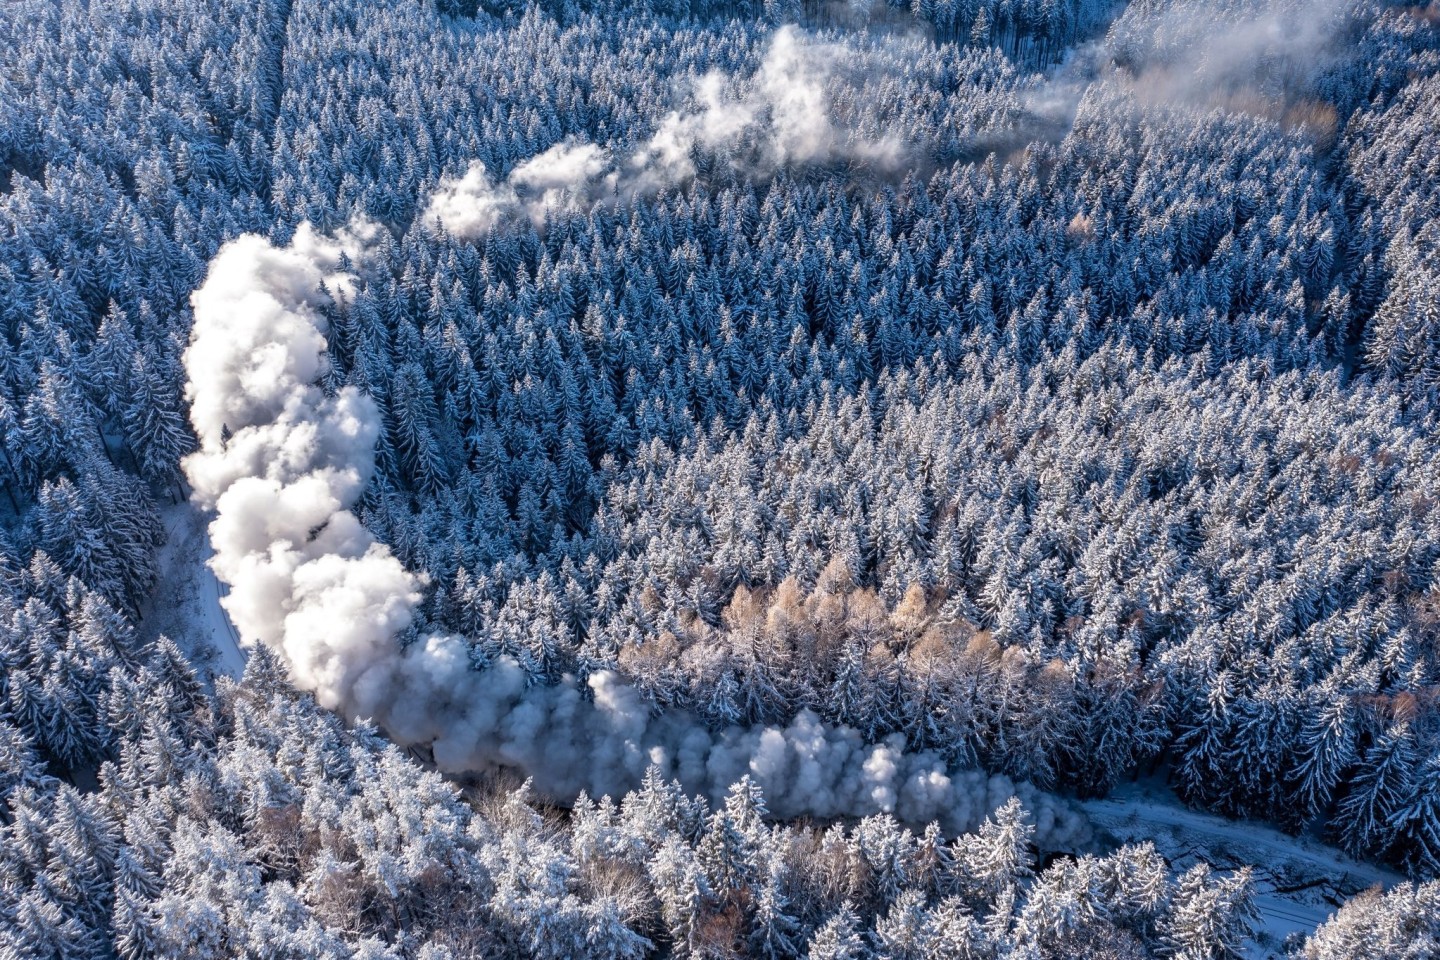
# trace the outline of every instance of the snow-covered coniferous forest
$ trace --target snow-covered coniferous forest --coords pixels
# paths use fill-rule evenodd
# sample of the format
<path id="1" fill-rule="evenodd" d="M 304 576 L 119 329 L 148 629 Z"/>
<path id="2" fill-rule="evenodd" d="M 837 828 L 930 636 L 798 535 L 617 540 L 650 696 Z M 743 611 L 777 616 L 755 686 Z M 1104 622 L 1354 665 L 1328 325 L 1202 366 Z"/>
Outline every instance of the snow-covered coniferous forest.
<path id="1" fill-rule="evenodd" d="M 1440 948 L 1440 5 L 1368 0 L 290 0 L 6 0 L 0 27 L 0 960 L 612 958 L 946 960 L 1432 959 Z"/>

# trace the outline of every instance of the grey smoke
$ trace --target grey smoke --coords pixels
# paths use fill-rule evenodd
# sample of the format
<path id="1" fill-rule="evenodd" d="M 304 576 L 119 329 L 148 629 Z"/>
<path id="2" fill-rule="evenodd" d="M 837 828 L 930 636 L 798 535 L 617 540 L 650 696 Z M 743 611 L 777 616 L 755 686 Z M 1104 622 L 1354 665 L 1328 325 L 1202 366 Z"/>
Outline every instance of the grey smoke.
<path id="1" fill-rule="evenodd" d="M 1217 108 L 1276 117 L 1290 99 L 1304 94 L 1306 85 L 1332 63 L 1340 48 L 1337 39 L 1359 14 L 1357 0 L 1250 0 L 1220 5 L 1194 0 L 1150 0 L 1127 5 L 1103 38 L 1076 47 L 1025 100 L 1039 139 L 1056 141 L 1069 132 L 1078 112 L 1111 110 L 1113 96 L 1148 105 L 1208 110 Z"/>
<path id="2" fill-rule="evenodd" d="M 865 138 L 833 122 L 826 87 L 831 65 L 842 57 L 843 48 L 809 39 L 789 25 L 776 31 L 758 71 L 740 84 L 740 93 L 731 93 L 732 79 L 715 71 L 698 79 L 692 92 L 693 108 L 666 113 L 650 138 L 626 154 L 590 143 L 569 141 L 557 145 L 520 165 L 503 181 L 495 180 L 482 162 L 473 161 L 463 176 L 443 179 L 432 194 L 422 220 L 428 225 L 438 223 L 449 233 L 462 238 L 478 237 L 505 219 L 526 219 L 539 226 L 550 211 L 584 210 L 601 201 L 649 194 L 692 179 L 696 174 L 691 150 L 718 152 L 741 142 L 753 146 L 745 158 L 733 160 L 744 172 L 765 176 L 788 164 L 823 163 L 845 159 L 886 171 L 898 168 L 904 156 L 900 140 L 886 136 Z"/>
<path id="3" fill-rule="evenodd" d="M 1219 7 L 1209 3 L 1141 4 L 1128 8 L 1109 29 L 1104 45 L 1110 58 L 1135 76 L 1137 91 L 1156 100 L 1208 103 L 1216 95 L 1246 90 L 1269 95 L 1281 93 L 1284 86 L 1313 75 L 1332 56 L 1335 39 L 1356 11 L 1352 0 L 1246 0 Z"/>
<path id="4" fill-rule="evenodd" d="M 912 825 L 937 820 L 950 832 L 968 830 L 1008 797 L 1018 794 L 1037 820 L 1037 841 L 1049 848 L 1073 848 L 1085 842 L 1089 828 L 1070 804 L 1028 786 L 975 770 L 949 770 L 937 754 L 905 751 L 901 738 L 869 745 L 851 728 L 827 726 L 806 711 L 784 727 L 734 727 L 715 733 L 683 711 L 654 714 L 638 692 L 612 671 L 548 686 L 531 684 L 519 664 L 505 658 L 476 670 L 463 637 L 429 634 L 402 648 L 398 639 L 411 627 L 424 584 L 364 528 L 352 510 L 372 470 L 379 415 L 371 400 L 348 387 L 329 397 L 315 383 L 326 372 L 324 309 L 329 298 L 349 298 L 359 280 L 343 263 L 362 263 L 373 228 L 360 224 L 330 239 L 302 226 L 289 246 L 279 248 L 256 236 L 244 236 L 220 249 L 193 299 L 195 322 L 185 361 L 193 422 L 202 448 L 183 462 L 198 503 L 214 511 L 212 568 L 231 589 L 223 604 L 247 644 L 264 643 L 282 658 L 294 684 L 347 718 L 373 718 L 397 743 L 428 745 L 439 768 L 459 772 L 510 766 L 532 776 L 538 788 L 563 801 L 582 791 L 617 796 L 635 787 L 652 763 L 690 788 L 716 798 L 747 773 L 763 787 L 776 816 L 856 817 L 887 810 Z"/>

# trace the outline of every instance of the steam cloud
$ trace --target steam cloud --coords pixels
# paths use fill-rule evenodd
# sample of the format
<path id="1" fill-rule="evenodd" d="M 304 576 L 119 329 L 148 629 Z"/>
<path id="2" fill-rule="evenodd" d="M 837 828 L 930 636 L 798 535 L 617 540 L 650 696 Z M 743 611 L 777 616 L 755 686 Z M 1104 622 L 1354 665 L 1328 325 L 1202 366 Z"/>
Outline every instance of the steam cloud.
<path id="1" fill-rule="evenodd" d="M 605 199 L 649 194 L 695 177 L 692 148 L 715 152 L 741 144 L 750 145 L 743 156 L 730 158 L 735 166 L 763 176 L 787 164 L 820 163 L 846 159 L 889 170 L 900 164 L 902 149 L 897 139 L 860 139 L 832 122 L 825 87 L 829 63 L 837 59 L 837 47 L 805 40 L 795 28 L 786 26 L 775 33 L 759 70 L 748 81 L 741 97 L 726 95 L 727 77 L 713 71 L 698 80 L 694 93 L 697 109 L 667 113 L 652 136 L 628 155 L 585 142 L 563 142 L 519 165 L 505 181 L 496 182 L 482 162 L 474 161 L 462 177 L 442 180 L 430 199 L 423 222 L 440 224 L 449 234 L 468 239 L 485 233 L 502 220 L 524 218 L 539 226 L 551 210 L 583 210 Z"/>
<path id="2" fill-rule="evenodd" d="M 346 266 L 363 260 L 372 228 L 360 222 L 335 238 L 320 237 L 306 224 L 284 249 L 249 234 L 221 248 L 193 299 L 195 323 L 185 361 L 193 420 L 202 448 L 183 462 L 198 504 L 217 512 L 210 528 L 214 571 L 231 589 L 223 604 L 247 644 L 263 643 L 283 659 L 294 683 L 346 717 L 372 718 L 398 743 L 428 745 L 439 768 L 450 771 L 516 767 L 557 800 L 571 799 L 581 791 L 618 796 L 636 787 L 649 765 L 714 798 L 747 773 L 763 787 L 775 815 L 833 818 L 889 811 L 912 825 L 937 820 L 949 831 L 968 830 L 1011 795 L 1018 794 L 1036 819 L 1038 843 L 1050 848 L 1075 848 L 1088 838 L 1088 826 L 1071 805 L 1029 786 L 973 770 L 948 770 L 934 753 L 905 753 L 902 737 L 868 746 L 854 729 L 826 726 L 807 711 L 785 727 L 735 727 L 716 733 L 680 710 L 654 715 L 636 690 L 611 671 L 592 674 L 586 682 L 588 698 L 573 678 L 553 686 L 531 686 L 522 667 L 507 658 L 476 670 L 464 639 L 432 633 L 403 648 L 397 638 L 411 625 L 423 583 L 365 529 L 351 509 L 370 475 L 380 417 L 371 399 L 348 387 L 329 397 L 315 384 L 325 371 L 325 307 L 352 295 L 358 279 Z"/>

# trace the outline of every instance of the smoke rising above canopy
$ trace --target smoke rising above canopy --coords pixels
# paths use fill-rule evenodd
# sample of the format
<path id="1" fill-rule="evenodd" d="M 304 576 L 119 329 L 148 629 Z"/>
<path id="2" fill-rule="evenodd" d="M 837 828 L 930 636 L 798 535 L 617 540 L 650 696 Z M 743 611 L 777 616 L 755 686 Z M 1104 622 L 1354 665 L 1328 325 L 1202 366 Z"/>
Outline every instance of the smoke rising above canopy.
<path id="1" fill-rule="evenodd" d="M 857 817 L 887 810 L 912 825 L 937 820 L 950 832 L 969 830 L 1012 795 L 1019 795 L 1036 818 L 1038 843 L 1051 848 L 1077 846 L 1089 835 L 1084 820 L 1066 803 L 1029 786 L 975 770 L 948 770 L 938 754 L 905 751 L 902 737 L 868 745 L 854 729 L 829 726 L 805 711 L 784 727 L 731 727 L 716 733 L 682 710 L 654 715 L 637 690 L 609 670 L 550 686 L 534 685 L 519 664 L 504 657 L 477 670 L 463 637 L 428 634 L 403 647 L 399 639 L 411 629 L 424 584 L 365 529 L 353 511 L 372 470 L 380 417 L 375 404 L 350 386 L 329 397 L 316 384 L 326 371 L 326 310 L 353 294 L 374 228 L 360 222 L 332 239 L 303 226 L 283 249 L 257 236 L 246 235 L 221 248 L 193 299 L 195 323 L 185 361 L 193 422 L 202 448 L 183 462 L 198 504 L 214 511 L 212 568 L 231 589 L 223 604 L 247 644 L 265 644 L 285 662 L 293 683 L 347 718 L 373 718 L 397 743 L 427 745 L 440 769 L 454 772 L 513 767 L 533 778 L 538 789 L 565 801 L 581 793 L 618 796 L 637 786 L 651 764 L 693 790 L 718 798 L 746 773 L 762 787 L 776 816 Z"/>
<path id="2" fill-rule="evenodd" d="M 1026 99 L 1030 113 L 1042 125 L 1031 131 L 1039 139 L 1057 141 L 1070 131 L 1078 115 L 1114 109 L 1117 99 L 1154 107 L 1174 107 L 1207 112 L 1218 108 L 1277 119 L 1296 98 L 1312 97 L 1311 84 L 1335 61 L 1342 37 L 1361 11 L 1357 0 L 1241 0 L 1219 5 L 1199 0 L 1157 0 L 1126 5 L 1102 38 L 1077 46 Z"/>
<path id="3" fill-rule="evenodd" d="M 776 31 L 757 73 L 743 81 L 738 96 L 727 92 L 731 79 L 718 72 L 707 73 L 694 84 L 694 109 L 672 111 L 665 115 L 650 138 L 628 153 L 586 142 L 564 141 L 520 164 L 504 181 L 496 181 L 482 162 L 472 161 L 464 175 L 439 182 L 422 217 L 426 225 L 438 224 L 453 235 L 466 239 L 481 235 L 505 219 L 526 219 L 538 227 L 550 211 L 583 211 L 602 201 L 650 194 L 695 178 L 697 172 L 691 153 L 696 149 L 711 153 L 743 148 L 728 160 L 740 172 L 764 177 L 786 165 L 851 160 L 889 171 L 901 165 L 903 148 L 897 138 L 865 138 L 834 123 L 825 86 L 840 47 L 811 41 L 789 25 Z"/>

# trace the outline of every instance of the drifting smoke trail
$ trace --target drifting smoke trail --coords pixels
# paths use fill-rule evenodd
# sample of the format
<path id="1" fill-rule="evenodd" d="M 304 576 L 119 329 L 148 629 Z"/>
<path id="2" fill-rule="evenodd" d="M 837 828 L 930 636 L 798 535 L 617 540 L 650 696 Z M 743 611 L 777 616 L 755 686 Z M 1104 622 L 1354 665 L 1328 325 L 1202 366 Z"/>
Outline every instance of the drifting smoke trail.
<path id="1" fill-rule="evenodd" d="M 1117 97 L 1150 106 L 1187 108 L 1207 112 L 1217 108 L 1277 119 L 1295 97 L 1309 95 L 1311 81 L 1335 63 L 1342 47 L 1340 39 L 1362 15 L 1365 6 L 1356 0 L 1246 0 L 1218 7 L 1203 0 L 1146 0 L 1126 5 L 1103 38 L 1076 47 L 1026 99 L 1035 137 L 1057 143 L 1072 130 L 1077 117 L 1116 109 Z"/>
<path id="2" fill-rule="evenodd" d="M 653 135 L 629 156 L 618 156 L 610 149 L 583 142 L 563 142 L 525 162 L 500 183 L 492 179 L 483 162 L 472 162 L 463 177 L 441 180 L 422 218 L 425 224 L 439 223 L 449 234 L 468 239 L 484 233 L 503 220 L 526 219 L 539 226 L 551 210 L 584 210 L 606 199 L 648 195 L 696 176 L 691 154 L 695 148 L 711 152 L 747 144 L 743 156 L 730 159 L 735 166 L 755 175 L 767 175 L 787 164 L 820 163 L 846 159 L 893 171 L 902 161 L 901 143 L 891 138 L 868 140 L 852 136 L 832 122 L 824 86 L 831 62 L 840 56 L 836 47 L 806 41 L 793 26 L 776 31 L 761 66 L 738 99 L 725 95 L 726 76 L 712 72 L 699 79 L 694 94 L 699 109 L 667 113 Z"/>
<path id="3" fill-rule="evenodd" d="M 611 671 L 590 675 L 586 697 L 573 679 L 553 686 L 530 686 L 522 667 L 507 658 L 476 671 L 463 638 L 435 633 L 402 649 L 397 639 L 411 624 L 423 584 L 362 526 L 352 509 L 371 472 L 380 417 L 372 401 L 350 387 L 327 397 L 315 383 L 326 370 L 324 309 L 329 298 L 347 299 L 358 280 L 344 265 L 362 260 L 372 228 L 360 223 L 331 240 L 302 225 L 290 247 L 278 248 L 259 237 L 247 235 L 221 248 L 193 299 L 195 323 L 185 361 L 193 420 L 202 448 L 183 462 L 199 504 L 214 511 L 212 569 L 232 589 L 222 603 L 247 643 L 264 643 L 283 659 L 295 684 L 347 718 L 371 717 L 399 744 L 428 744 L 439 767 L 450 772 L 512 766 L 533 777 L 538 788 L 561 800 L 583 791 L 618 796 L 635 787 L 651 763 L 689 788 L 717 796 L 747 772 L 763 787 L 775 815 L 830 818 L 888 811 L 913 824 L 937 820 L 949 831 L 967 830 L 1016 792 L 1036 817 L 1038 842 L 1049 847 L 1075 847 L 1089 835 L 1083 820 L 1063 800 L 979 771 L 949 771 L 934 753 L 904 753 L 902 738 L 867 746 L 854 729 L 827 727 L 807 711 L 784 728 L 734 727 L 715 734 L 684 711 L 653 716 L 638 692 Z"/>

